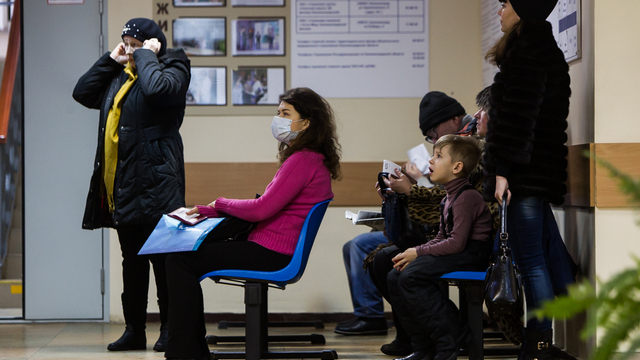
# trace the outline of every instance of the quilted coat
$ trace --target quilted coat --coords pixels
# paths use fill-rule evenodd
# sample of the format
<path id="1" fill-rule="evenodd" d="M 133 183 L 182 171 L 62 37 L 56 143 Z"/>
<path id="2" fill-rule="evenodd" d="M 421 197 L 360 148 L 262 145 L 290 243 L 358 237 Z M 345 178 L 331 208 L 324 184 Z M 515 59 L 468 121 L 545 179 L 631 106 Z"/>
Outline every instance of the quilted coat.
<path id="1" fill-rule="evenodd" d="M 127 77 L 123 66 L 111 58 L 109 53 L 104 54 L 78 81 L 73 93 L 73 98 L 86 107 L 100 110 L 97 148 L 82 227 L 86 229 L 127 225 L 156 223 L 162 215 L 184 205 L 185 190 L 183 145 L 179 130 L 183 120 L 190 77 L 190 61 L 181 49 L 171 50 L 159 58 L 150 50 L 138 49 L 133 54 L 137 69 L 138 78 L 127 94 L 123 104 L 118 127 L 119 136 L 117 164 L 114 191 L 115 211 L 109 214 L 102 177 L 102 167 L 106 120 L 116 94 Z"/>

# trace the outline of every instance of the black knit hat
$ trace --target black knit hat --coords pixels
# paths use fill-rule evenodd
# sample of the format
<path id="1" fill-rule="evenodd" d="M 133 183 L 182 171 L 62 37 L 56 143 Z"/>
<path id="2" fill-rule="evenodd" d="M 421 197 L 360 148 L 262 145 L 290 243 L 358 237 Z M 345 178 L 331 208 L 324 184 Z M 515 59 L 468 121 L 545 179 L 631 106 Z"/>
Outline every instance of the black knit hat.
<path id="1" fill-rule="evenodd" d="M 149 39 L 156 38 L 161 43 L 161 47 L 157 55 L 159 57 L 165 54 L 167 46 L 166 38 L 159 26 L 152 20 L 144 18 L 135 18 L 128 21 L 123 28 L 121 36 L 124 40 L 124 36 L 130 36 L 142 42 Z"/>
<path id="2" fill-rule="evenodd" d="M 519 17 L 524 20 L 545 20 L 550 14 L 556 6 L 557 0 L 509 0 L 514 10 Z"/>
<path id="3" fill-rule="evenodd" d="M 459 102 L 455 99 L 446 95 L 445 93 L 437 91 L 431 91 L 424 96 L 420 104 L 419 118 L 420 128 L 424 136 L 426 136 L 429 130 L 450 119 L 457 116 L 466 114 L 465 110 Z"/>

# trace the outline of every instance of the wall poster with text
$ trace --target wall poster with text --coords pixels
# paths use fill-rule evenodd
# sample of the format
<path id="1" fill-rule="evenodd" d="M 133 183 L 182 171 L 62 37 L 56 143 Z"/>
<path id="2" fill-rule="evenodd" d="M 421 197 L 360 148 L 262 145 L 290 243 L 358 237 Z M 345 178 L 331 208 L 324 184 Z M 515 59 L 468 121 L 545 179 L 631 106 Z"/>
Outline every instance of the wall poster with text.
<path id="1" fill-rule="evenodd" d="M 371 98 L 422 97 L 428 90 L 428 0 L 378 0 L 374 1 L 342 0 L 291 0 L 291 87 L 307 86 L 312 88 L 324 97 L 349 98 Z"/>

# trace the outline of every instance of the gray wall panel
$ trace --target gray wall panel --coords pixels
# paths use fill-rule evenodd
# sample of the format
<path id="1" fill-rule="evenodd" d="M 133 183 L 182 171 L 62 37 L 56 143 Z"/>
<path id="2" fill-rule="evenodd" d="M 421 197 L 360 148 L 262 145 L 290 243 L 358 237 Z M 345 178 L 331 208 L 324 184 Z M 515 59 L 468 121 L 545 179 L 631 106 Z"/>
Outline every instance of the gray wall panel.
<path id="1" fill-rule="evenodd" d="M 23 1 L 24 77 L 24 140 L 25 276 L 24 290 L 25 304 L 25 318 L 30 320 L 51 319 L 105 319 L 104 302 L 101 287 L 101 273 L 104 257 L 103 230 L 88 231 L 80 229 L 96 144 L 98 111 L 83 108 L 72 99 L 72 91 L 77 80 L 99 56 L 100 17 L 98 0 L 85 0 L 83 5 L 48 5 L 46 1 Z"/>

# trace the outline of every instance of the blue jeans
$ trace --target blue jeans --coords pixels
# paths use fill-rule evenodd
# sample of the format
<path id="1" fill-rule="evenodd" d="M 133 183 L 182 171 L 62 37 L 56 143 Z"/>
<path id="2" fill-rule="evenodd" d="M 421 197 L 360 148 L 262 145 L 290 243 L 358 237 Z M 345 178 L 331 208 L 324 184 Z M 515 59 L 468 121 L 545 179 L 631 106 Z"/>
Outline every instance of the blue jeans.
<path id="1" fill-rule="evenodd" d="M 388 241 L 385 235 L 380 231 L 360 234 L 343 245 L 343 257 L 348 279 L 349 287 L 354 310 L 354 315 L 360 317 L 384 317 L 384 305 L 382 297 L 370 277 L 363 268 L 363 262 L 367 255 L 381 244 L 386 244 Z"/>
<path id="2" fill-rule="evenodd" d="M 509 242 L 515 262 L 520 272 L 525 292 L 528 313 L 541 307 L 544 302 L 554 299 L 554 288 L 547 261 L 548 257 L 548 245 L 552 238 L 561 239 L 556 222 L 550 207 L 549 203 L 538 197 L 513 197 L 507 211 L 507 231 L 509 235 Z M 533 318 L 527 321 L 527 328 L 536 331 L 551 330 L 551 319 L 540 320 Z"/>

